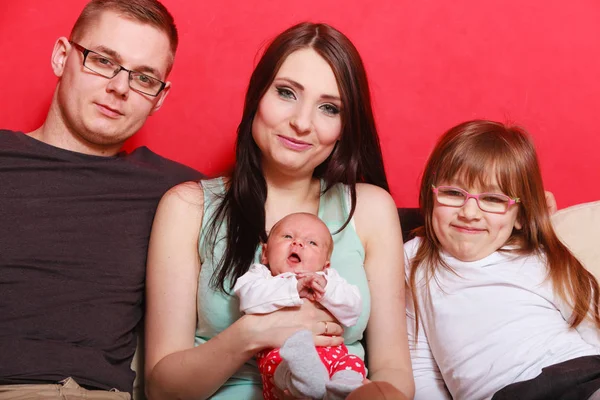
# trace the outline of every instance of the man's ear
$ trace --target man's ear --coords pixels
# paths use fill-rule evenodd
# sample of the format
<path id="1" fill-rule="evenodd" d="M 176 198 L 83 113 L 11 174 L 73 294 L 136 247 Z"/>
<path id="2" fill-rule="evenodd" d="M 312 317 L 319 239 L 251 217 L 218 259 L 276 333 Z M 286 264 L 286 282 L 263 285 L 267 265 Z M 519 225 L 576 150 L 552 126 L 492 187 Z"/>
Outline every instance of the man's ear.
<path id="1" fill-rule="evenodd" d="M 63 74 L 67 60 L 69 54 L 72 48 L 71 45 L 66 37 L 59 37 L 55 43 L 51 58 L 51 64 L 53 71 L 56 76 L 60 78 Z"/>
<path id="2" fill-rule="evenodd" d="M 261 259 L 261 264 L 266 265 L 268 264 L 267 248 L 267 244 L 265 243 L 262 244 Z"/>
<path id="3" fill-rule="evenodd" d="M 149 115 L 151 115 L 158 111 L 161 108 L 164 101 L 168 94 L 169 94 L 171 86 L 171 82 L 167 81 L 165 87 L 158 96 L 158 99 L 156 103 L 152 109 Z"/>

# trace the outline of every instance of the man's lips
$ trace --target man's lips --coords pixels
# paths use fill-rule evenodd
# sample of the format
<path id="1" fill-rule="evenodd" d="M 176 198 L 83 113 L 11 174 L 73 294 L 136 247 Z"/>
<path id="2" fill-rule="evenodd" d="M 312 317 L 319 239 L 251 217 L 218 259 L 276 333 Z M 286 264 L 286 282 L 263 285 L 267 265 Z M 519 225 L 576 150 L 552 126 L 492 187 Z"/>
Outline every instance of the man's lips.
<path id="1" fill-rule="evenodd" d="M 124 115 L 121 111 L 115 108 L 109 106 L 105 104 L 98 103 L 94 103 L 99 111 L 104 115 L 110 118 L 117 118 Z"/>
<path id="2" fill-rule="evenodd" d="M 289 137 L 288 136 L 278 135 L 277 137 L 284 146 L 293 150 L 299 151 L 304 150 L 311 147 L 312 146 L 310 143 Z"/>

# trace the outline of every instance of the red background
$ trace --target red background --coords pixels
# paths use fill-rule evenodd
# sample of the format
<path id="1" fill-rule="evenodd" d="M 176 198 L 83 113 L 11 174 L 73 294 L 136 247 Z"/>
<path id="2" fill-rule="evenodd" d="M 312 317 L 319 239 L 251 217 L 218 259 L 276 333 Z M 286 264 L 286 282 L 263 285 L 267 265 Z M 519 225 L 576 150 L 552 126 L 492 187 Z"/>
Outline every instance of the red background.
<path id="1" fill-rule="evenodd" d="M 245 88 L 261 47 L 272 37 L 294 23 L 306 20 L 328 22 L 347 34 L 361 52 L 370 80 L 376 117 L 392 192 L 398 206 L 417 206 L 417 186 L 424 163 L 437 137 L 448 128 L 467 119 L 485 118 L 516 122 L 531 131 L 539 151 L 546 187 L 555 193 L 560 208 L 578 203 L 600 199 L 600 134 L 596 125 L 600 107 L 600 3 L 596 0 L 467 0 L 455 1 L 433 0 L 300 0 L 231 0 L 205 1 L 163 0 L 176 18 L 181 38 L 176 63 L 170 78 L 174 86 L 163 108 L 149 120 L 144 129 L 127 144 L 127 148 L 141 145 L 212 175 L 231 163 L 236 126 L 240 119 Z M 55 38 L 68 33 L 86 0 L 0 0 L 0 127 L 29 132 L 42 124 L 56 82 L 49 64 Z"/>

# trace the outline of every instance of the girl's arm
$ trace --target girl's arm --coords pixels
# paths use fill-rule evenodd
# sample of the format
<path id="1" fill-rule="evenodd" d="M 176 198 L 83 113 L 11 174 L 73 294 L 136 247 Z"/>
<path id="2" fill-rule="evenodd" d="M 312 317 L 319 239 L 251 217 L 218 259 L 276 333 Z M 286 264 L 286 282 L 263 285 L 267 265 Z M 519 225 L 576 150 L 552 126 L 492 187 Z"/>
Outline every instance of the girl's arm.
<path id="1" fill-rule="evenodd" d="M 415 383 L 415 400 L 450 400 L 452 398 L 446 386 L 438 366 L 433 356 L 422 323 L 422 319 L 419 319 L 418 334 L 416 331 L 414 309 L 411 295 L 407 289 L 406 300 L 407 307 L 406 314 L 409 346 Z"/>
<path id="2" fill-rule="evenodd" d="M 203 192 L 197 183 L 187 183 L 176 186 L 164 195 L 159 205 L 153 224 L 148 257 L 146 291 L 146 356 L 145 367 L 147 396 L 151 399 L 204 399 L 215 393 L 234 372 L 258 351 L 268 347 L 280 347 L 288 336 L 301 329 L 310 329 L 317 335 L 322 335 L 324 324 L 316 321 L 332 321 L 331 316 L 322 310 L 306 305 L 265 315 L 245 315 L 222 332 L 202 345 L 194 347 L 198 277 L 201 266 L 198 251 L 198 240 L 203 214 Z M 315 342 L 319 345 L 338 345 L 343 340 L 339 337 L 315 336 Z M 340 336 L 343 329 L 337 324 L 329 323 L 329 333 Z"/>
<path id="3" fill-rule="evenodd" d="M 600 329 L 595 324 L 590 315 L 584 318 L 579 325 L 575 328 L 585 342 L 600 349 Z M 570 322 L 573 311 L 572 306 L 559 297 L 555 295 L 555 303 L 565 321 Z"/>
<path id="4" fill-rule="evenodd" d="M 371 312 L 367 328 L 367 338 L 369 378 L 374 381 L 386 381 L 392 384 L 402 392 L 408 400 L 414 396 L 414 384 L 408 346 L 405 312 L 404 261 L 402 234 L 396 206 L 390 194 L 378 187 L 366 184 L 357 184 L 357 205 L 354 217 L 357 231 L 365 250 L 365 269 L 371 295 Z"/>

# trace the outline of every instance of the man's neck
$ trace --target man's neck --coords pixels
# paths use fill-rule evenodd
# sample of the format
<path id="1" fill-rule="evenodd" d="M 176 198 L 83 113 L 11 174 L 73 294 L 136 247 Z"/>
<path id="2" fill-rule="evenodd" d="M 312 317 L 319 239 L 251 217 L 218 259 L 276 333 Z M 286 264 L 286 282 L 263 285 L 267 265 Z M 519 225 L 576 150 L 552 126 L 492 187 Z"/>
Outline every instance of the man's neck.
<path id="1" fill-rule="evenodd" d="M 65 124 L 58 108 L 53 102 L 43 126 L 27 134 L 31 137 L 52 146 L 66 150 L 89 155 L 107 157 L 115 156 L 121 149 L 121 144 L 108 146 L 97 145 L 87 141 L 71 129 Z"/>

